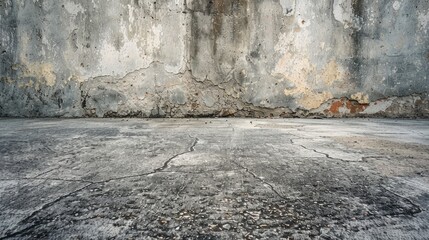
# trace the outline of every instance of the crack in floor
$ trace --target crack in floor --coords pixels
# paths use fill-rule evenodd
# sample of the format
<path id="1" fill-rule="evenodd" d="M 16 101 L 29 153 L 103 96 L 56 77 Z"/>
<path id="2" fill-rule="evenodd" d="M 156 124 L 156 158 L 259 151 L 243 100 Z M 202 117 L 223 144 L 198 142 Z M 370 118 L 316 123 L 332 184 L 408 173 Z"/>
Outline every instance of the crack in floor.
<path id="1" fill-rule="evenodd" d="M 20 224 L 27 222 L 32 218 L 42 211 L 47 209 L 51 207 L 62 200 L 87 188 L 93 185 L 95 183 L 90 183 L 83 187 L 69 193 L 65 195 L 63 195 L 54 200 L 43 205 L 42 207 L 35 211 L 25 218 L 18 223 L 17 226 L 20 226 Z M 38 223 L 33 221 L 31 225 L 24 228 L 18 231 L 7 234 L 5 236 L 1 237 L 0 236 L 0 240 L 11 238 L 15 237 L 28 231 L 38 226 Z"/>
<path id="2" fill-rule="evenodd" d="M 424 210 L 421 206 L 415 203 L 410 199 L 399 194 L 389 189 L 383 185 L 381 184 L 379 184 L 379 187 L 388 192 L 402 199 L 406 202 L 413 206 L 415 209 L 416 207 L 416 212 L 412 213 L 414 214 L 417 214 L 423 212 Z"/>
<path id="3" fill-rule="evenodd" d="M 113 181 L 126 179 L 130 178 L 148 176 L 153 174 L 162 172 L 169 167 L 169 165 L 172 161 L 178 157 L 195 151 L 195 148 L 198 143 L 199 139 L 195 137 L 194 141 L 187 151 L 177 154 L 173 156 L 163 163 L 163 165 L 151 172 L 142 174 L 132 175 L 121 177 L 109 179 L 107 180 L 94 182 L 81 180 L 52 179 L 46 178 L 45 179 L 41 178 L 28 178 L 16 179 L 17 180 L 51 180 L 56 181 L 77 182 L 81 182 L 90 183 L 83 187 L 64 195 L 59 197 L 53 201 L 45 204 L 39 209 L 33 212 L 28 216 L 19 222 L 17 226 L 28 221 L 42 211 L 47 209 L 51 207 L 62 200 L 87 188 L 93 185 L 97 184 L 101 184 Z M 32 229 L 39 224 L 34 223 L 29 226 L 15 232 L 7 234 L 0 238 L 0 240 L 12 238 L 24 233 Z M 11 181 L 16 180 L 14 179 L 0 179 L 0 181 Z"/>
<path id="4" fill-rule="evenodd" d="M 341 161 L 347 163 L 360 162 L 364 162 L 362 161 L 355 161 L 343 160 L 345 159 L 331 157 L 329 154 L 319 151 L 315 149 L 309 148 L 303 145 L 295 143 L 293 139 L 290 139 L 291 144 L 298 146 L 307 150 L 312 151 L 319 154 L 323 155 L 327 158 L 333 160 Z"/>
<path id="5" fill-rule="evenodd" d="M 76 179 L 69 179 L 51 178 L 45 178 L 36 177 L 32 178 L 16 178 L 0 179 L 0 182 L 15 181 L 32 180 L 36 181 L 37 180 L 51 181 L 68 182 L 74 182 L 89 183 L 93 184 L 97 183 L 97 182 L 82 180 Z"/>
<path id="6" fill-rule="evenodd" d="M 329 154 L 321 152 L 315 149 L 312 149 L 300 144 L 295 143 L 293 139 L 290 139 L 291 144 L 302 147 L 303 148 L 307 150 L 312 151 L 316 153 L 321 154 L 325 156 L 329 159 L 336 160 L 349 163 L 352 162 L 367 162 L 366 160 L 369 158 L 380 158 L 380 156 L 372 156 L 364 157 L 363 156 L 362 161 L 349 161 L 337 158 L 334 158 L 329 155 Z M 404 197 L 389 189 L 382 185 L 379 185 L 382 189 L 404 200 L 417 209 L 417 212 L 413 214 L 417 214 L 420 213 L 424 210 L 420 206 L 408 198 Z"/>
<path id="7" fill-rule="evenodd" d="M 282 199 L 286 200 L 290 200 L 289 199 L 278 192 L 272 184 L 266 181 L 262 178 L 257 176 L 254 172 L 250 171 L 250 169 L 244 166 L 233 160 L 231 160 L 232 163 L 241 169 L 245 170 L 245 171 L 255 179 L 260 182 L 269 187 L 270 190 L 276 195 Z M 232 126 L 232 131 L 236 134 L 235 128 L 233 127 Z M 232 138 L 231 141 L 232 143 Z"/>
<path id="8" fill-rule="evenodd" d="M 60 166 L 59 166 L 57 167 L 56 167 L 47 171 L 41 173 L 35 176 L 34 178 L 38 178 L 46 174 L 56 170 L 60 169 Z"/>
<path id="9" fill-rule="evenodd" d="M 221 170 L 217 169 L 201 171 L 162 171 L 162 173 L 176 173 L 193 174 L 200 174 L 211 173 L 215 173 L 219 172 L 220 173 L 231 172 L 235 172 L 243 169 L 234 168 L 233 169 L 229 169 Z"/>
<path id="10" fill-rule="evenodd" d="M 269 187 L 273 193 L 282 199 L 286 200 L 290 200 L 278 192 L 272 184 L 266 181 L 262 178 L 257 176 L 254 172 L 250 171 L 251 170 L 238 163 L 232 160 L 231 161 L 232 163 L 244 170 L 252 176 L 252 177 L 260 182 L 261 182 Z"/>
<path id="11" fill-rule="evenodd" d="M 195 151 L 195 147 L 197 144 L 199 140 L 198 138 L 195 138 L 192 144 L 188 149 L 187 151 L 177 154 L 173 156 L 166 161 L 164 162 L 162 166 L 156 169 L 151 172 L 142 174 L 131 175 L 120 177 L 98 182 L 94 182 L 97 183 L 105 183 L 113 181 L 126 179 L 131 178 L 147 176 L 161 172 L 169 167 L 169 165 L 172 161 L 178 157 Z"/>

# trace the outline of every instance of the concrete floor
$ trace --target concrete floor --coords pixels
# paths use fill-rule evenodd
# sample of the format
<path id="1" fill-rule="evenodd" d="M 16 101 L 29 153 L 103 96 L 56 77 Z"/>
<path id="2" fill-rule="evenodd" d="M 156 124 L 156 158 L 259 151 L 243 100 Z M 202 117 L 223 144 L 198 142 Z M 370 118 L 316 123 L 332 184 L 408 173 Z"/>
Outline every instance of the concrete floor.
<path id="1" fill-rule="evenodd" d="M 127 238 L 230 239 L 429 239 L 429 121 L 347 119 L 343 120 L 314 120 L 292 119 L 266 120 L 238 119 L 199 119 L 185 120 L 163 119 L 152 120 L 140 119 L 84 119 L 62 120 L 54 119 L 32 120 L 1 119 L 0 124 L 0 239 L 123 239 Z"/>

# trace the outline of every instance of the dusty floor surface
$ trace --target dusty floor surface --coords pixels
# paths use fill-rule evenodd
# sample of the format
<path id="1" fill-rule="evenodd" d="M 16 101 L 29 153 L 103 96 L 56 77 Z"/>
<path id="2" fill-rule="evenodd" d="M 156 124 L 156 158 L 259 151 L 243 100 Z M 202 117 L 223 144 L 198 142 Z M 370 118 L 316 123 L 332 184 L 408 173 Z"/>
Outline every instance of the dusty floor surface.
<path id="1" fill-rule="evenodd" d="M 429 239 L 429 121 L 387 120 L 308 120 L 296 119 L 263 120 L 241 119 L 207 119 L 179 120 L 169 119 L 147 120 L 143 119 L 61 120 L 25 120 L 3 119 L 0 123 L 0 239 L 152 239 L 281 239 Z"/>

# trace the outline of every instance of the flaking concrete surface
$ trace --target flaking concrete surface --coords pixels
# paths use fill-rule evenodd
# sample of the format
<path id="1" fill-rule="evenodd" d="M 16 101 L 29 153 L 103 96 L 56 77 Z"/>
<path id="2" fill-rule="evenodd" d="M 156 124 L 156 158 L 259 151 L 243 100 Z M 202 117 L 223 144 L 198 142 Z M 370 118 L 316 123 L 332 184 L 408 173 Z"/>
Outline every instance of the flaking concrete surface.
<path id="1" fill-rule="evenodd" d="M 283 117 L 316 115 L 342 117 L 429 117 L 429 1 L 425 0 L 301 0 L 120 0 L 89 1 L 85 0 L 1 0 L 0 5 L 0 117 L 229 117 Z"/>
<path id="2" fill-rule="evenodd" d="M 241 119 L 151 119 L 60 119 L 29 120 L 1 119 L 0 124 L 0 239 L 260 239 L 429 239 L 429 121 L 361 119 L 329 120 L 280 119 L 276 120 Z"/>

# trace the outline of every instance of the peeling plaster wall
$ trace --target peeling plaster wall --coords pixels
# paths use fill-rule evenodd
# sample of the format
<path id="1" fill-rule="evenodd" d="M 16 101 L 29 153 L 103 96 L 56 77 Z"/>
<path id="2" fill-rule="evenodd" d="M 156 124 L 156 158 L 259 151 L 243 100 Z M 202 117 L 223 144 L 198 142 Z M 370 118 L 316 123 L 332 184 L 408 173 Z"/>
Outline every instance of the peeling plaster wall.
<path id="1" fill-rule="evenodd" d="M 0 116 L 53 117 L 105 117 L 126 116 L 149 117 L 234 116 L 268 117 L 313 116 L 356 116 L 429 117 L 429 2 L 425 0 L 406 1 L 368 0 L 323 0 L 319 1 L 271 0 L 252 1 L 248 0 L 90 0 L 2 0 L 0 7 Z"/>

